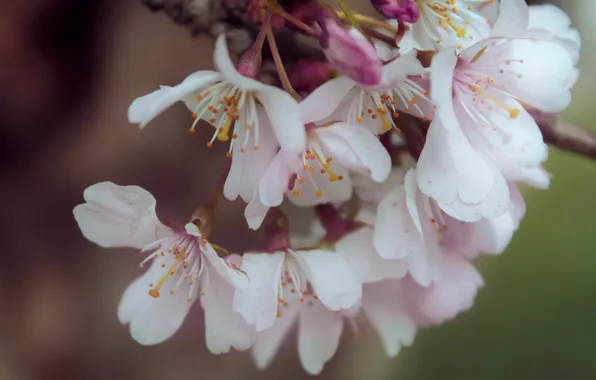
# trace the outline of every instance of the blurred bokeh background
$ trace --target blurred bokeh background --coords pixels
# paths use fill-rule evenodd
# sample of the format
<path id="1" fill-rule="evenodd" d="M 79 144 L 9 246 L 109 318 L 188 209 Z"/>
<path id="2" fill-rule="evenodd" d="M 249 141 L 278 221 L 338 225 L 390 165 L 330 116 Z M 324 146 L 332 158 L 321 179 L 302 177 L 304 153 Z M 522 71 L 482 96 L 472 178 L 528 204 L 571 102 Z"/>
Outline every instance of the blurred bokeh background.
<path id="1" fill-rule="evenodd" d="M 211 66 L 212 42 L 206 38 L 196 38 L 161 14 L 153 14 L 137 0 L 31 0 L 0 2 L 0 195 L 1 199 L 0 260 L 0 379 L 79 379 L 156 380 L 169 379 L 297 379 L 307 377 L 299 367 L 294 343 L 287 343 L 269 371 L 257 373 L 247 352 L 213 357 L 204 346 L 203 324 L 200 309 L 190 315 L 181 331 L 164 345 L 143 348 L 130 339 L 128 329 L 117 322 L 116 309 L 122 291 L 138 274 L 138 255 L 129 250 L 103 250 L 82 239 L 70 211 L 81 200 L 84 187 L 104 180 L 143 186 L 154 194 L 169 217 L 181 221 L 208 194 L 225 162 L 223 147 L 206 150 L 204 133 L 188 134 L 185 125 L 192 122 L 182 106 L 175 107 L 142 132 L 126 122 L 126 110 L 132 98 L 153 90 L 160 84 L 176 84 L 192 71 Z M 552 149 L 547 167 L 554 177 L 550 191 L 525 191 L 529 212 L 509 249 L 502 256 L 482 259 L 480 266 L 488 284 L 480 294 L 475 308 L 451 323 L 419 333 L 415 346 L 405 349 L 396 360 L 387 359 L 376 336 L 365 331 L 358 339 L 346 333 L 338 354 L 321 374 L 322 379 L 482 380 L 499 379 L 596 379 L 596 163 Z M 565 114 L 571 121 L 587 126 L 595 125 L 596 50 L 595 0 L 565 0 L 558 4 L 569 12 L 583 36 L 582 76 L 574 91 L 574 102 Z M 245 230 L 241 208 L 227 203 L 220 219 L 236 223 L 221 223 L 214 238 L 232 250 L 254 243 L 256 236 Z"/>

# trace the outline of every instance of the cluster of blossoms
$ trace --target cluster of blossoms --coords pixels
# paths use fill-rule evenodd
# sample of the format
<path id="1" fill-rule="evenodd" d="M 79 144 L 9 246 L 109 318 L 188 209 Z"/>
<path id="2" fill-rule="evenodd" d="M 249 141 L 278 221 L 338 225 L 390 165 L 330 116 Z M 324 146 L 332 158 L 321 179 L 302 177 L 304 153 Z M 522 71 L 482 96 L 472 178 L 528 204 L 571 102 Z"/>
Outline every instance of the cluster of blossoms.
<path id="1" fill-rule="evenodd" d="M 525 203 L 517 188 L 519 183 L 547 189 L 550 175 L 541 166 L 549 153 L 535 118 L 539 113 L 558 113 L 570 103 L 570 89 L 578 77 L 579 37 L 564 12 L 552 5 L 529 7 L 521 0 L 376 0 L 371 2 L 388 20 L 375 20 L 352 12 L 340 0 L 341 12 L 312 1 L 300 0 L 287 9 L 272 1 L 250 1 L 249 15 L 262 26 L 253 46 L 233 63 L 223 34 L 217 39 L 214 52 L 215 71 L 198 71 L 174 87 L 165 86 L 132 102 L 128 119 L 142 128 L 172 104 L 183 101 L 192 114 L 191 132 L 204 125 L 214 131 L 207 147 L 218 141 L 229 143 L 230 168 L 221 191 L 227 200 L 244 199 L 246 222 L 251 229 L 265 228 L 265 242 L 261 248 L 234 255 L 209 241 L 217 202 L 207 203 L 197 209 L 184 227 L 165 226 L 156 216 L 154 197 L 142 188 L 104 182 L 89 187 L 73 213 L 85 237 L 104 247 L 133 247 L 141 250 L 149 269 L 126 289 L 117 312 L 121 323 L 130 325 L 132 337 L 142 344 L 158 344 L 175 334 L 198 299 L 204 312 L 207 348 L 215 354 L 251 349 L 258 367 L 265 368 L 298 320 L 298 354 L 305 371 L 316 375 L 334 354 L 345 325 L 357 329 L 360 323 L 369 323 L 378 334 L 389 356 L 397 356 L 401 347 L 412 344 L 417 328 L 442 323 L 469 309 L 484 281 L 472 263 L 480 254 L 499 254 L 506 248 L 525 213 Z M 288 26 L 319 39 L 326 60 L 302 62 L 288 75 L 275 43 L 274 29 Z M 280 87 L 259 82 L 261 51 L 267 39 L 280 79 Z M 313 211 L 307 227 L 296 228 L 293 213 L 280 208 L 284 200 Z"/>

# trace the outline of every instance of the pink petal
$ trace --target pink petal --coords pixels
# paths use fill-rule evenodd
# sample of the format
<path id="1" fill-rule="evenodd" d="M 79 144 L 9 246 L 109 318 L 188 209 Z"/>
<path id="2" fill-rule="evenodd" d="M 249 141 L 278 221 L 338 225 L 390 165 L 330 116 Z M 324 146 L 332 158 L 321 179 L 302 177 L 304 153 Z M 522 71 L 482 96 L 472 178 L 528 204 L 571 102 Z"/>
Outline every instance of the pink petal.
<path id="1" fill-rule="evenodd" d="M 293 172 L 286 162 L 285 156 L 280 153 L 278 153 L 273 159 L 262 178 L 259 185 L 259 193 L 260 201 L 265 205 L 269 207 L 274 207 L 278 206 L 282 203 L 284 194 L 288 189 L 288 185 Z"/>
<path id="2" fill-rule="evenodd" d="M 362 310 L 381 339 L 385 348 L 386 352 L 389 357 L 394 357 L 398 355 L 402 346 L 407 346 L 412 345 L 416 331 L 416 327 L 403 304 L 400 281 L 394 280 L 387 280 L 379 282 L 364 285 L 363 291 Z"/>
<path id="3" fill-rule="evenodd" d="M 456 255 L 446 255 L 439 281 L 429 287 L 422 287 L 407 279 L 403 281 L 405 301 L 409 311 L 419 325 L 431 325 L 440 324 L 455 317 L 459 313 L 472 307 L 477 292 L 484 284 L 482 278 L 473 265 Z"/>

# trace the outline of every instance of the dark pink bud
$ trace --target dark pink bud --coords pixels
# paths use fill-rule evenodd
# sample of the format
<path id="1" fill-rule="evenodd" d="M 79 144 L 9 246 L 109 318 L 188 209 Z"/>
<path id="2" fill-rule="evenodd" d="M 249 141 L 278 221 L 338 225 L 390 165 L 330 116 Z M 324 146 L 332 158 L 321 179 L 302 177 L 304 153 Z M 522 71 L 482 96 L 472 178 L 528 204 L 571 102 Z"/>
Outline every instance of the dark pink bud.
<path id="1" fill-rule="evenodd" d="M 298 91 L 311 92 L 324 83 L 331 79 L 333 72 L 333 67 L 328 62 L 324 61 L 310 60 L 306 59 L 300 61 L 293 67 L 289 71 L 289 76 L 292 86 Z"/>
<path id="2" fill-rule="evenodd" d="M 371 0 L 372 5 L 382 14 L 389 19 L 394 19 L 400 22 L 414 23 L 418 20 L 419 12 L 414 0 Z"/>
<path id="3" fill-rule="evenodd" d="M 291 248 L 289 229 L 289 223 L 285 215 L 277 208 L 274 208 L 270 210 L 268 217 L 268 221 L 264 226 L 266 246 L 265 248 L 270 252 L 281 251 Z"/>
<path id="4" fill-rule="evenodd" d="M 319 23 L 322 29 L 322 34 L 320 40 L 324 52 L 330 64 L 334 66 L 340 73 L 350 78 L 361 85 L 372 86 L 380 84 L 382 80 L 383 63 L 378 56 L 374 46 L 360 31 L 355 28 L 345 28 L 337 21 L 330 17 L 319 18 Z"/>

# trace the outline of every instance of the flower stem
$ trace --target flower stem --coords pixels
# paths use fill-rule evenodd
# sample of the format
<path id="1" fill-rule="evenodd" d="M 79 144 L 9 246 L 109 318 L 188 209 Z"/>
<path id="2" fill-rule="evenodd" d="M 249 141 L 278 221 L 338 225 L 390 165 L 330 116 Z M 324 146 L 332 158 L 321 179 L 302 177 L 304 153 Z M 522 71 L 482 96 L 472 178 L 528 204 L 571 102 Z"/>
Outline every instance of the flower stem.
<path id="1" fill-rule="evenodd" d="M 320 32 L 316 30 L 302 21 L 285 11 L 281 10 L 277 8 L 270 8 L 273 12 L 282 17 L 289 22 L 309 36 L 319 37 Z"/>
<path id="2" fill-rule="evenodd" d="M 291 84 L 280 55 L 279 52 L 272 29 L 269 25 L 267 28 L 267 37 L 270 48 L 276 69 L 284 90 L 291 94 L 299 102 L 302 98 L 294 89 Z"/>
<path id="3" fill-rule="evenodd" d="M 351 13 L 351 15 L 347 14 L 342 7 L 342 11 L 337 11 L 337 13 L 340 18 L 349 22 L 351 16 L 357 23 L 360 23 L 375 27 L 378 27 L 392 33 L 393 34 L 397 34 L 397 29 L 389 24 L 371 17 L 356 13 Z"/>
<path id="4" fill-rule="evenodd" d="M 267 31 L 270 27 L 271 20 L 273 11 L 272 7 L 268 7 L 265 16 L 258 33 L 252 48 L 256 51 L 261 52 L 267 33 Z"/>
<path id="5" fill-rule="evenodd" d="M 352 11 L 351 11 L 347 5 L 344 0 L 336 0 L 337 3 L 341 9 L 341 12 L 343 15 L 344 20 L 348 22 L 352 27 L 359 29 L 359 26 L 358 21 L 355 16 L 357 15 Z"/>
<path id="6" fill-rule="evenodd" d="M 210 201 L 205 204 L 205 206 L 215 210 L 223 194 L 225 183 L 229 173 L 231 167 L 231 163 L 226 166 L 226 167 L 223 171 L 213 192 Z"/>

